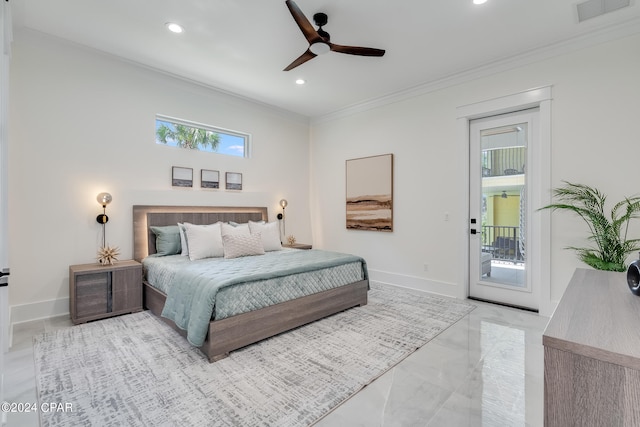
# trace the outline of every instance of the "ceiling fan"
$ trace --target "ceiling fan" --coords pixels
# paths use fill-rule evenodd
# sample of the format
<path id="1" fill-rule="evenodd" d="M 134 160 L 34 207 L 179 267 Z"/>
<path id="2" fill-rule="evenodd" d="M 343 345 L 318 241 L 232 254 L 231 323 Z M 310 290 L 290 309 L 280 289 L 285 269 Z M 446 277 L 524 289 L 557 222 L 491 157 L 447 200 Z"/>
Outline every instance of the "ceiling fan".
<path id="1" fill-rule="evenodd" d="M 330 51 L 353 55 L 381 57 L 385 54 L 385 50 L 365 47 L 345 46 L 331 43 L 329 34 L 321 28 L 328 23 L 328 16 L 324 13 L 316 13 L 313 17 L 315 24 L 319 27 L 315 30 L 311 24 L 293 0 L 286 0 L 286 4 L 290 11 L 295 21 L 309 43 L 309 48 L 299 57 L 283 70 L 288 71 L 312 59 L 318 55 L 326 53 Z"/>

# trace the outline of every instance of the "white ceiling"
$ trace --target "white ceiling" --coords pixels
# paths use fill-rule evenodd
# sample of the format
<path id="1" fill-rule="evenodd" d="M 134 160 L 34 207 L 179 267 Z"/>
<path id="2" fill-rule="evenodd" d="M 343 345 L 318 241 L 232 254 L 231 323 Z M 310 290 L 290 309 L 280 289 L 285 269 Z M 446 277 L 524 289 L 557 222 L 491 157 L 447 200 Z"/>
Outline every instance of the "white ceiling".
<path id="1" fill-rule="evenodd" d="M 314 12 L 326 12 L 330 19 L 324 30 L 329 32 L 333 43 L 387 49 L 383 58 L 361 57 L 330 52 L 314 59 L 287 73 L 281 70 L 306 50 L 308 45 L 283 0 L 12 0 L 15 32 L 24 27 L 72 41 L 201 83 L 307 116 L 318 117 L 352 106 L 503 61 L 597 34 L 601 36 L 621 28 L 640 28 L 640 7 L 632 0 L 631 6 L 579 23 L 574 0 L 489 0 L 483 5 L 477 6 L 468 0 L 296 0 L 297 4 L 311 22 Z M 168 32 L 164 24 L 171 21 L 185 26 L 185 33 L 178 35 Z M 294 81 L 298 78 L 304 78 L 308 84 L 299 87 Z"/>

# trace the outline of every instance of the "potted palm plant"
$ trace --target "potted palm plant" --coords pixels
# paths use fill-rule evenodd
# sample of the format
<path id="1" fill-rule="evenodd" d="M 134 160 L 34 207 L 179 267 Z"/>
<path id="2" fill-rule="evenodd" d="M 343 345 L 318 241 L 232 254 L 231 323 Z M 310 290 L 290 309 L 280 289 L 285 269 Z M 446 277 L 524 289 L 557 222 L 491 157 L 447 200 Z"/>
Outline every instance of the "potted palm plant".
<path id="1" fill-rule="evenodd" d="M 629 254 L 640 249 L 640 239 L 628 239 L 627 235 L 630 221 L 631 219 L 640 217 L 640 196 L 629 197 L 615 204 L 611 210 L 608 218 L 605 212 L 605 206 L 606 196 L 597 189 L 584 185 L 563 181 L 565 185 L 553 190 L 554 197 L 560 201 L 540 209 L 565 210 L 575 213 L 587 223 L 590 231 L 589 240 L 593 243 L 593 247 L 566 247 L 576 251 L 579 259 L 595 269 L 622 272 L 626 270 L 626 259 Z"/>

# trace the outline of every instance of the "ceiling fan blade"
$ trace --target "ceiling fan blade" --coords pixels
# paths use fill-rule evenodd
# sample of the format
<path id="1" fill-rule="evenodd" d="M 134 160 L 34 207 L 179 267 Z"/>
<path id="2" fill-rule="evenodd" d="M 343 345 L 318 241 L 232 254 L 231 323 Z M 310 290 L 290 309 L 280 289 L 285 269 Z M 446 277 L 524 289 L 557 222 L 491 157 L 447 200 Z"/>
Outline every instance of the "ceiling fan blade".
<path id="1" fill-rule="evenodd" d="M 312 52 L 308 50 L 305 52 L 282 71 L 288 71 L 312 59 L 317 56 L 317 55 Z"/>
<path id="2" fill-rule="evenodd" d="M 312 44 L 315 42 L 322 41 L 321 37 L 297 5 L 293 0 L 286 0 L 286 4 L 289 10 L 295 21 L 309 43 Z"/>
<path id="3" fill-rule="evenodd" d="M 331 51 L 347 54 L 363 56 L 369 56 L 380 57 L 385 54 L 385 50 L 373 48 L 364 47 L 346 46 L 338 45 L 331 43 L 329 43 Z"/>

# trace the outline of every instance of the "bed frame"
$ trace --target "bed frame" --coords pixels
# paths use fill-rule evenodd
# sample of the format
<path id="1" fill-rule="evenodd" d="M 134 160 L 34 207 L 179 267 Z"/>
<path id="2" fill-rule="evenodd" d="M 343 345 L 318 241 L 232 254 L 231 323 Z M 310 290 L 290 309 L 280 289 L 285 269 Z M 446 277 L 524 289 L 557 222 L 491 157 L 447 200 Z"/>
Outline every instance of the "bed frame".
<path id="1" fill-rule="evenodd" d="M 207 337 L 201 349 L 211 362 L 227 357 L 229 352 L 355 306 L 367 305 L 368 280 L 363 280 L 332 289 L 242 314 L 210 322 Z M 267 207 L 218 207 L 186 206 L 147 206 L 135 205 L 133 209 L 134 259 L 140 261 L 145 257 L 156 252 L 154 235 L 149 226 L 173 225 L 179 222 L 189 222 L 195 224 L 209 224 L 219 221 L 244 223 L 250 221 L 268 220 Z M 186 332 L 178 328 L 174 322 L 160 316 L 166 300 L 165 294 L 149 285 L 145 278 L 143 282 L 144 294 L 144 306 L 186 337 Z"/>

